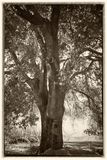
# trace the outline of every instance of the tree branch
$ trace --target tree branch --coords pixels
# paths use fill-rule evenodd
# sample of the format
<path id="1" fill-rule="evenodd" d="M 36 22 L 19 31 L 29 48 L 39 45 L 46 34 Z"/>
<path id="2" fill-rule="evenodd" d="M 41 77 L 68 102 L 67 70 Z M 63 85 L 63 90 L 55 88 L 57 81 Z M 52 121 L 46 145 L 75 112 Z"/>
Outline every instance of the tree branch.
<path id="1" fill-rule="evenodd" d="M 65 62 L 65 63 L 69 60 L 71 60 L 71 56 L 70 58 L 68 58 L 60 60 L 60 63 Z"/>
<path id="2" fill-rule="evenodd" d="M 102 57 L 91 55 L 87 56 L 84 57 L 86 58 L 93 61 L 102 61 Z"/>
<path id="3" fill-rule="evenodd" d="M 13 74 L 12 73 L 12 71 L 4 71 L 4 74 L 9 75 Z"/>
<path id="4" fill-rule="evenodd" d="M 93 62 L 92 60 L 91 62 L 87 68 L 81 71 L 77 72 L 75 72 L 70 78 L 71 81 L 73 78 L 76 78 L 74 77 L 80 74 L 84 74 L 89 71 L 91 66 L 92 66 Z"/>
<path id="5" fill-rule="evenodd" d="M 97 51 L 91 47 L 87 47 L 89 46 L 86 47 L 81 49 L 78 54 L 80 55 L 81 54 L 87 51 L 88 51 L 98 56 L 98 58 L 102 58 L 103 53 L 98 51 Z"/>
<path id="6" fill-rule="evenodd" d="M 79 51 L 79 55 L 86 51 L 89 51 L 96 54 L 97 55 L 90 55 L 84 57 L 86 58 L 93 61 L 101 61 L 102 59 L 102 53 L 97 51 L 90 47 L 85 47 L 87 48 L 84 48 Z M 68 58 L 66 59 L 62 59 L 60 62 L 60 63 L 65 62 L 71 59 L 72 58 Z"/>
<path id="7" fill-rule="evenodd" d="M 88 98 L 86 99 L 91 99 L 93 103 L 95 103 L 93 98 L 89 95 L 83 91 L 73 88 L 71 89 L 82 94 L 86 96 Z"/>
<path id="8" fill-rule="evenodd" d="M 34 6 L 35 5 L 22 5 L 24 6 L 20 5 L 13 5 L 12 7 L 16 13 L 18 15 L 22 18 L 28 21 L 32 24 L 36 25 L 40 25 L 46 22 L 47 22 L 49 21 L 41 16 L 40 15 L 36 10 Z"/>
<path id="9" fill-rule="evenodd" d="M 32 79 L 29 77 L 27 75 L 24 71 L 19 60 L 18 59 L 16 55 L 12 50 L 10 53 L 12 56 L 14 60 L 14 61 L 16 64 L 19 70 L 20 70 L 24 77 L 29 86 L 31 87 L 32 83 L 31 84 Z"/>
<path id="10" fill-rule="evenodd" d="M 86 96 L 89 103 L 89 106 L 90 110 L 93 110 L 93 112 L 96 112 L 98 116 L 99 112 L 99 111 L 96 104 L 94 99 L 89 95 L 83 91 L 73 88 L 72 87 L 73 90 L 82 94 Z M 93 107 L 90 106 L 90 102 L 89 101 L 91 100 L 93 104 Z"/>
<path id="11" fill-rule="evenodd" d="M 58 24 L 60 11 L 60 6 L 58 5 L 53 5 L 52 8 L 51 21 L 52 33 L 55 38 L 57 36 L 58 28 Z"/>
<path id="12" fill-rule="evenodd" d="M 91 47 L 86 47 L 85 49 L 91 52 L 100 56 L 102 56 L 102 53 L 98 51 L 97 51 Z"/>

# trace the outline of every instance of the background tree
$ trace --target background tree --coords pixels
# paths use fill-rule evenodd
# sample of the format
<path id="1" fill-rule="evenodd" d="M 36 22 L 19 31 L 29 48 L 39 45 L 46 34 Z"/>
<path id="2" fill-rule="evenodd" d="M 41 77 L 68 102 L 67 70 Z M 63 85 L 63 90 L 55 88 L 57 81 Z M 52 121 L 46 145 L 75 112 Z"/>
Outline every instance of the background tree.
<path id="1" fill-rule="evenodd" d="M 15 79 L 18 77 L 18 80 L 27 85 L 31 93 L 39 109 L 41 116 L 42 129 L 41 138 L 40 151 L 43 152 L 50 147 L 54 149 L 58 149 L 63 146 L 62 129 L 62 120 L 64 112 L 64 105 L 65 95 L 71 90 L 74 97 L 78 97 L 77 92 L 80 96 L 84 96 L 87 98 L 84 102 L 90 109 L 94 113 L 95 120 L 101 129 L 102 123 L 102 71 L 103 47 L 103 25 L 102 21 L 103 11 L 103 5 L 34 5 L 26 5 L 22 4 L 18 5 L 8 4 L 4 4 L 4 11 L 5 18 L 4 22 L 5 30 L 5 54 L 9 54 L 13 60 L 14 67 L 12 69 L 9 65 L 8 71 L 5 71 L 6 74 L 10 72 L 15 73 Z M 75 100 L 75 108 L 79 109 L 79 105 Z M 16 76 L 17 72 L 18 76 Z"/>

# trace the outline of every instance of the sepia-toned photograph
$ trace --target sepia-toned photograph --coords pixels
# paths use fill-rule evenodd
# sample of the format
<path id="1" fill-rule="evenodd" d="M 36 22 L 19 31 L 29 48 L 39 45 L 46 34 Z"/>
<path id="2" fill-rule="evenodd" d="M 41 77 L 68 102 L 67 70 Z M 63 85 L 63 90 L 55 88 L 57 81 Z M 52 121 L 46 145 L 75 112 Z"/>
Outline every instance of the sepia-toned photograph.
<path id="1" fill-rule="evenodd" d="M 3 141 L 4 149 L 3 153 L 5 157 L 16 156 L 25 156 L 52 157 L 56 156 L 65 157 L 104 157 L 104 123 L 103 88 L 103 65 L 104 45 L 103 41 L 104 37 L 104 3 L 22 3 L 3 3 L 2 7 L 3 9 L 3 87 Z"/>

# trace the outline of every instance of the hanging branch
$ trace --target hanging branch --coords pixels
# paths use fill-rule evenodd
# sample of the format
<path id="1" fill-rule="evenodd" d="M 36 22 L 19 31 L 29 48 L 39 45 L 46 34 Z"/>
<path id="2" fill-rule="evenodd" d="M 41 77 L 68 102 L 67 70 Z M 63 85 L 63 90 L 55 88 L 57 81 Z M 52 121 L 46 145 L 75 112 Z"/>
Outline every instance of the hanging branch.
<path id="1" fill-rule="evenodd" d="M 98 111 L 97 106 L 94 99 L 92 98 L 93 97 L 83 91 L 79 90 L 75 88 L 70 88 L 73 90 L 82 94 L 86 96 L 89 101 L 89 98 L 92 102 L 94 107 L 91 107 L 91 109 L 89 104 L 90 111 L 91 110 L 93 110 L 94 113 L 95 111 L 98 116 L 99 112 L 99 109 Z"/>

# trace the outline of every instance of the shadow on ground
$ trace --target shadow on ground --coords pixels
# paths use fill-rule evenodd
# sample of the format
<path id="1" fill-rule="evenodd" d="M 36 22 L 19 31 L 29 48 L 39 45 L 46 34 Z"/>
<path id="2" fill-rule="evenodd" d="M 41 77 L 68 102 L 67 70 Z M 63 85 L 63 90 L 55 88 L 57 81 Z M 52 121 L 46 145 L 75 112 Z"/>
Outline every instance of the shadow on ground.
<path id="1" fill-rule="evenodd" d="M 59 150 L 55 150 L 49 149 L 42 154 L 39 154 L 39 146 L 36 146 L 27 144 L 23 144 L 11 145 L 5 148 L 5 150 L 4 155 L 7 156 L 63 156 L 80 157 L 99 157 L 103 156 L 103 143 L 101 142 L 75 142 L 70 143 L 66 142 L 65 144 L 64 142 L 64 146 L 63 148 Z"/>

